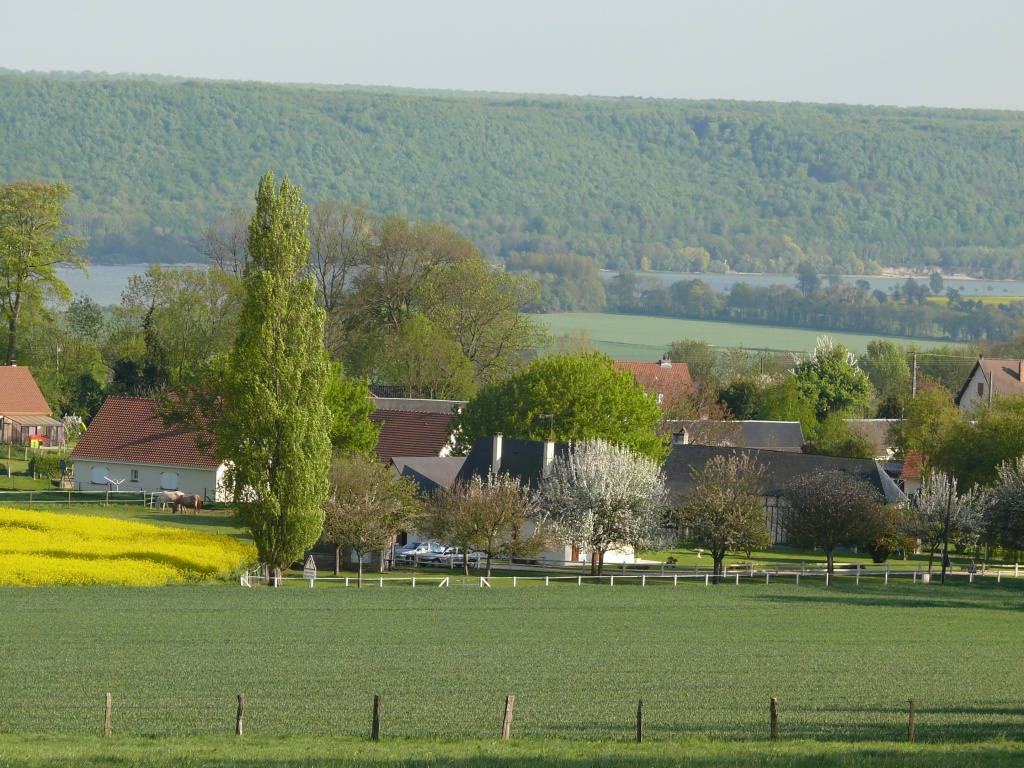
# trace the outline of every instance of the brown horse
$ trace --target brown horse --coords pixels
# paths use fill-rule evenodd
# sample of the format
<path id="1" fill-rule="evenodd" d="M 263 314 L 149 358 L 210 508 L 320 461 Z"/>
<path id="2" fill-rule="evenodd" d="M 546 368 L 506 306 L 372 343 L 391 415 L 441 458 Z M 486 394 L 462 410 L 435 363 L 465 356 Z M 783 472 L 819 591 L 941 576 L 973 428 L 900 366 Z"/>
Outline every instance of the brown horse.
<path id="1" fill-rule="evenodd" d="M 173 503 L 173 512 L 176 513 L 182 510 L 187 510 L 191 509 L 193 513 L 198 514 L 202 507 L 202 497 L 197 494 L 193 495 L 183 495 L 177 498 Z"/>

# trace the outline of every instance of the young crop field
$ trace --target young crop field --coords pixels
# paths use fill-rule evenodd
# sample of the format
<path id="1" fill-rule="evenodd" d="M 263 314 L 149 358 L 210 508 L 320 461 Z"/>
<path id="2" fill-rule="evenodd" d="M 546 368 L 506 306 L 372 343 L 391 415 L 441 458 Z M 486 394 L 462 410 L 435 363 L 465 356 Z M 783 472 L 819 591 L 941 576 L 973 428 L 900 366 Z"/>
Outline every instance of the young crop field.
<path id="1" fill-rule="evenodd" d="M 896 744 L 907 739 L 907 699 L 917 700 L 917 741 L 934 749 L 1018 739 L 1024 731 L 1024 668 L 1019 662 L 1019 642 L 1024 633 L 1024 579 L 933 585 L 842 579 L 834 586 L 753 581 L 708 587 L 702 584 L 508 588 L 436 587 L 246 589 L 229 585 L 180 585 L 151 589 L 107 587 L 0 589 L 0 613 L 4 618 L 0 680 L 4 711 L 0 757 L 16 735 L 47 734 L 38 744 L 99 734 L 105 691 L 113 696 L 112 727 L 116 738 L 213 738 L 233 732 L 237 693 L 246 694 L 245 738 L 366 738 L 373 694 L 383 693 L 385 740 L 467 742 L 496 738 L 506 693 L 516 695 L 512 738 L 547 742 L 628 743 L 634 739 L 637 700 L 644 698 L 645 743 L 761 743 L 768 737 L 768 700 L 779 697 L 781 738 L 812 743 Z"/>
<path id="2" fill-rule="evenodd" d="M 904 345 L 914 340 L 897 337 L 882 337 L 865 334 L 841 332 L 829 332 L 781 327 L 672 318 L 600 313 L 562 313 L 537 316 L 553 335 L 562 335 L 583 329 L 590 333 L 597 349 L 619 360 L 657 360 L 667 351 L 672 342 L 685 338 L 703 340 L 716 347 L 740 347 L 755 350 L 764 349 L 802 351 L 813 349 L 817 338 L 826 332 L 856 353 L 864 353 L 870 340 L 877 338 L 887 338 Z"/>

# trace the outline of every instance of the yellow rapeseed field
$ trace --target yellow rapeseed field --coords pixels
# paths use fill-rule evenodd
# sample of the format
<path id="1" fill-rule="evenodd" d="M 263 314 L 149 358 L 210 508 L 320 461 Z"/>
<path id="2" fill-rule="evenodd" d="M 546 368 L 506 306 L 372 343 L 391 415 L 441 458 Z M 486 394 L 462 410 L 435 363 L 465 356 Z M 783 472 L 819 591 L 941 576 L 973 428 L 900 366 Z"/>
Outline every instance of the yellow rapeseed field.
<path id="1" fill-rule="evenodd" d="M 229 575 L 255 560 L 255 549 L 228 536 L 98 517 L 0 508 L 0 586 L 87 585 L 104 584 L 134 586 L 153 586 L 189 580 L 206 580 Z"/>

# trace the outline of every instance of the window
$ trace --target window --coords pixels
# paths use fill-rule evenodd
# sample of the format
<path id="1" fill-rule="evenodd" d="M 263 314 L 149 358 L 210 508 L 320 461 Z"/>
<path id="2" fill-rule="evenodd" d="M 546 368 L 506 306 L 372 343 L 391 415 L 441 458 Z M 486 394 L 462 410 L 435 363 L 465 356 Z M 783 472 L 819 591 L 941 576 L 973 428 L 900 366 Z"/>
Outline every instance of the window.
<path id="1" fill-rule="evenodd" d="M 168 472 L 161 473 L 161 490 L 178 490 L 178 473 Z"/>
<path id="2" fill-rule="evenodd" d="M 985 386 L 983 382 L 978 382 L 977 387 L 977 391 L 979 396 L 983 396 L 984 394 L 984 386 Z"/>
<path id="3" fill-rule="evenodd" d="M 130 472 L 130 478 L 131 482 L 138 482 L 139 478 L 139 471 L 136 469 L 132 469 Z"/>
<path id="4" fill-rule="evenodd" d="M 101 484 L 105 485 L 109 483 L 106 479 L 109 470 L 105 467 L 97 467 L 92 467 L 90 482 L 93 484 Z"/>

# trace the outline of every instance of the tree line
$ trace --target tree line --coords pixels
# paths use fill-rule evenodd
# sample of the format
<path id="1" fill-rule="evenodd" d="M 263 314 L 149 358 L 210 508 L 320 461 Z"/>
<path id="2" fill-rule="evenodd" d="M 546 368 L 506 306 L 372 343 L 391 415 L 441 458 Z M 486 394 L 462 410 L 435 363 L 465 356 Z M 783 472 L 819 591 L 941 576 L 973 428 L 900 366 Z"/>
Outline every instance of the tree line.
<path id="1" fill-rule="evenodd" d="M 1006 341 L 1024 332 L 1024 303 L 1012 300 L 996 303 L 970 299 L 954 289 L 933 293 L 928 284 L 909 278 L 892 293 L 871 289 L 867 281 L 859 280 L 849 284 L 836 277 L 826 284 L 815 276 L 812 283 L 802 281 L 798 289 L 784 285 L 754 286 L 738 281 L 726 292 L 718 292 L 701 279 L 681 280 L 666 287 L 660 280 L 622 272 L 606 284 L 607 308 L 617 312 L 805 328 L 827 331 L 842 331 L 959 341 Z"/>
<path id="2" fill-rule="evenodd" d="M 355 199 L 376 214 L 445 223 L 472 239 L 489 258 L 506 258 L 513 253 L 574 254 L 617 269 L 792 272 L 806 260 L 822 272 L 871 273 L 885 266 L 929 266 L 992 277 L 1022 277 L 1024 229 L 1020 200 L 1024 170 L 1020 146 L 1021 114 L 1007 112 L 672 100 L 427 94 L 222 82 L 28 75 L 0 72 L 0 162 L 5 182 L 29 178 L 68 182 L 78 191 L 72 234 L 89 239 L 89 255 L 95 262 L 192 261 L 205 223 L 245 204 L 263 169 L 273 163 L 288 167 L 311 199 Z"/>

